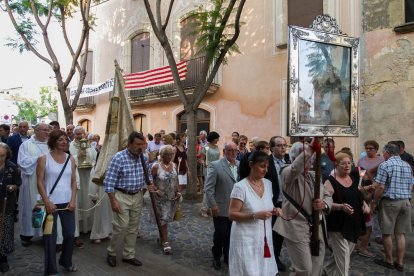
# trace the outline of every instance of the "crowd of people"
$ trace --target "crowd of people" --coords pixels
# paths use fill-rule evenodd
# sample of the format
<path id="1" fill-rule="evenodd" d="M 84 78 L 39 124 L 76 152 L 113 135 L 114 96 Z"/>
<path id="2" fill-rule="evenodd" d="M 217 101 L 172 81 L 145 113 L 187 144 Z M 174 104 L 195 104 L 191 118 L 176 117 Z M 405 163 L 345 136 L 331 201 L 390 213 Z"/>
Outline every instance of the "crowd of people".
<path id="1" fill-rule="evenodd" d="M 367 247 L 372 238 L 384 246 L 385 257 L 373 259 L 375 263 L 389 269 L 404 270 L 405 234 L 411 232 L 411 197 L 414 183 L 413 174 L 414 159 L 405 149 L 403 141 L 391 141 L 382 146 L 382 155 L 377 141 L 367 140 L 357 162 L 349 148 L 335 149 L 335 141 L 331 138 L 314 138 L 289 145 L 284 137 L 276 136 L 267 141 L 254 137 L 249 140 L 247 136 L 234 132 L 221 150 L 219 145 L 220 133 L 201 131 L 197 139 L 196 151 L 198 194 L 203 198 L 200 211 L 201 217 L 212 218 L 214 233 L 212 239 L 212 266 L 217 270 L 222 269 L 222 262 L 229 267 L 230 275 L 275 275 L 280 271 L 290 271 L 291 275 L 349 275 L 351 253 L 356 252 L 363 257 L 375 258 Z M 30 246 L 32 241 L 43 237 L 45 256 L 45 275 L 57 275 L 56 252 L 62 252 L 58 262 L 67 272 L 74 272 L 78 269 L 72 262 L 73 247 L 84 247 L 79 233 L 87 234 L 92 242 L 98 244 L 104 239 L 109 239 L 106 261 L 111 268 L 117 266 L 117 251 L 122 246 L 122 261 L 134 266 L 142 265 L 135 252 L 145 192 L 151 192 L 155 208 L 151 212 L 152 221 L 159 225 L 161 251 L 169 255 L 173 250 L 168 233 L 169 223 L 177 219 L 180 203 L 190 175 L 187 153 L 187 134 L 167 133 L 162 130 L 153 135 L 133 132 L 129 135 L 127 146 L 111 158 L 102 187 L 91 183 L 101 148 L 99 135 L 87 134 L 81 126 L 69 125 L 62 130 L 57 122 L 40 123 L 33 127 L 33 134 L 29 136 L 29 124 L 21 121 L 15 128 L 16 133 L 10 134 L 10 126 L 0 124 L 0 205 L 2 209 L 0 236 L 0 272 L 8 271 L 7 254 L 13 251 L 14 222 L 18 223 L 20 239 L 23 246 Z M 33 220 L 33 207 L 44 204 L 46 221 L 51 220 L 51 234 L 44 234 L 42 227 L 35 227 Z M 315 154 L 320 154 L 321 182 L 317 183 L 315 175 Z M 291 264 L 289 269 L 281 257 L 283 243 Z M 393 237 L 396 243 L 396 258 L 393 257 Z M 314 235 L 314 224 L 319 225 L 318 235 Z M 315 189 L 320 190 L 319 195 L 315 196 Z M 331 255 L 326 262 L 325 255 Z"/>

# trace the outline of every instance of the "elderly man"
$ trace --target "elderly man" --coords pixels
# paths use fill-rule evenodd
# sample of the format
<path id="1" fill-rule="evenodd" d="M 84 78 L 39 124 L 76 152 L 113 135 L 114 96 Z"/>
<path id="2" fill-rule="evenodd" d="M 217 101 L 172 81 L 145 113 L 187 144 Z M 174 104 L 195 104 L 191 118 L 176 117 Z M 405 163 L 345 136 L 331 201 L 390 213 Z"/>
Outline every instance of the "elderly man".
<path id="1" fill-rule="evenodd" d="M 275 207 L 282 208 L 282 183 L 280 174 L 281 168 L 287 164 L 291 163 L 289 156 L 286 152 L 287 147 L 287 143 L 284 137 L 278 136 L 274 136 L 269 140 L 269 145 L 271 152 L 269 160 L 269 164 L 268 171 L 265 178 L 271 181 L 272 183 L 273 198 L 272 199 Z M 286 271 L 286 265 L 280 260 L 280 256 L 283 242 L 283 236 L 274 231 L 273 230 L 272 236 L 274 252 L 275 259 L 278 267 L 278 271 L 282 272 Z M 277 218 L 274 214 L 272 217 L 272 226 L 274 226 Z"/>
<path id="2" fill-rule="evenodd" d="M 16 164 L 17 164 L 18 155 L 19 149 L 21 144 L 29 139 L 28 132 L 29 126 L 28 122 L 24 121 L 23 121 L 18 124 L 18 132 L 12 136 L 8 138 L 7 143 L 10 148 L 12 152 L 12 155 L 10 161 L 11 161 Z"/>
<path id="3" fill-rule="evenodd" d="M 207 205 L 211 208 L 215 230 L 214 234 L 212 251 L 213 255 L 213 265 L 216 270 L 219 270 L 221 266 L 221 256 L 224 255 L 224 262 L 228 264 L 230 240 L 231 224 L 232 223 L 229 219 L 229 213 L 230 195 L 234 185 L 237 181 L 238 177 L 238 168 L 239 162 L 236 158 L 237 152 L 237 144 L 230 142 L 224 146 L 224 153 L 225 157 L 219 160 L 211 162 L 208 167 L 205 185 L 205 196 L 207 201 Z"/>
<path id="4" fill-rule="evenodd" d="M 319 251 L 319 256 L 312 256 L 310 248 L 309 249 L 311 238 L 309 221 L 312 216 L 312 210 L 320 211 L 320 218 L 322 219 L 324 214 L 329 213 L 332 203 L 332 198 L 324 188 L 323 183 L 315 183 L 315 179 L 314 172 L 310 171 L 311 165 L 311 157 L 313 153 L 313 149 L 308 145 L 303 145 L 300 141 L 292 145 L 290 152 L 290 157 L 293 163 L 282 168 L 281 173 L 282 187 L 284 195 L 282 205 L 283 214 L 288 220 L 278 219 L 273 229 L 284 237 L 288 253 L 291 258 L 293 272 L 289 275 L 306 276 L 318 276 L 322 273 L 325 249 L 323 223 L 320 224 L 319 231 L 320 246 Z M 320 199 L 314 200 L 314 185 L 320 185 Z M 302 152 L 304 146 L 306 150 Z"/>
<path id="5" fill-rule="evenodd" d="M 394 144 L 388 144 L 384 146 L 383 152 L 384 162 L 379 165 L 376 177 L 375 176 L 376 189 L 374 197 L 374 202 L 372 208 L 375 210 L 378 205 L 381 231 L 385 255 L 385 259 L 376 259 L 374 262 L 387 268 L 391 269 L 395 268 L 399 271 L 403 271 L 403 267 L 405 251 L 405 233 L 411 232 L 411 210 L 410 203 L 411 193 L 414 181 L 411 166 L 400 158 L 400 150 L 398 146 Z M 393 248 L 392 235 L 395 235 L 397 254 L 396 261 L 393 262 L 392 249 Z"/>
<path id="6" fill-rule="evenodd" d="M 20 190 L 18 202 L 19 202 L 19 221 L 20 225 L 19 228 L 22 246 L 29 246 L 32 238 L 35 237 L 41 237 L 42 233 L 41 229 L 34 229 L 32 226 L 32 209 L 40 198 L 37 187 L 37 181 L 36 170 L 38 157 L 47 153 L 48 151 L 48 147 L 47 142 L 50 130 L 49 124 L 39 123 L 34 128 L 34 135 L 28 140 L 22 143 L 20 147 L 17 162 L 21 172 L 22 183 Z"/>
<path id="7" fill-rule="evenodd" d="M 112 224 L 113 228 L 111 241 L 107 249 L 107 263 L 112 267 L 116 267 L 116 254 L 119 246 L 123 241 L 123 257 L 122 261 L 135 266 L 141 266 L 142 264 L 135 256 L 135 246 L 141 215 L 143 204 L 143 189 L 145 185 L 145 178 L 144 169 L 148 169 L 148 161 L 143 165 L 140 159 L 141 153 L 142 155 L 146 145 L 145 137 L 140 133 L 133 131 L 128 138 L 128 145 L 126 149 L 119 152 L 111 159 L 104 182 L 105 191 L 108 195 L 113 213 L 113 217 Z M 148 176 L 152 182 L 152 176 L 148 172 Z"/>
<path id="8" fill-rule="evenodd" d="M 70 142 L 72 142 L 74 139 L 74 130 L 75 126 L 71 124 L 70 124 L 68 125 L 67 125 L 66 129 L 66 133 L 68 136 Z"/>
<path id="9" fill-rule="evenodd" d="M 96 160 L 96 151 L 85 142 L 81 141 L 85 135 L 85 131 L 83 127 L 77 126 L 74 130 L 74 140 L 70 143 L 69 150 L 73 156 L 77 167 L 78 189 L 80 189 L 78 199 L 78 208 L 83 209 L 87 209 L 92 206 L 92 202 L 89 196 L 89 185 L 96 185 L 91 182 L 92 178 L 91 175 L 91 171 L 95 164 Z M 83 221 L 79 225 L 79 232 L 87 233 L 91 230 L 93 218 L 90 212 L 80 212 L 79 215 L 79 221 Z M 89 147 L 85 148 L 81 144 L 81 143 L 86 143 L 84 144 Z"/>
<path id="10" fill-rule="evenodd" d="M 208 144 L 207 137 L 207 132 L 205 130 L 201 130 L 199 134 L 200 142 L 202 148 L 203 148 Z"/>

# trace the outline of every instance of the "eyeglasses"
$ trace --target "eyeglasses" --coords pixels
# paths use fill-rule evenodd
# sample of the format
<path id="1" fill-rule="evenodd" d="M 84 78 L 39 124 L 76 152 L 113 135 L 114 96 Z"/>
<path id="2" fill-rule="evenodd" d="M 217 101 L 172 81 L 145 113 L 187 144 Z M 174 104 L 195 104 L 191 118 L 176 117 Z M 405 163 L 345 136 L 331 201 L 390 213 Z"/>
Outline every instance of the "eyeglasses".
<path id="1" fill-rule="evenodd" d="M 243 142 L 239 142 L 239 145 L 245 145 L 247 144 Z"/>
<path id="2" fill-rule="evenodd" d="M 287 144 L 276 144 L 275 147 L 276 147 L 283 148 L 281 147 L 286 148 L 287 146 Z"/>

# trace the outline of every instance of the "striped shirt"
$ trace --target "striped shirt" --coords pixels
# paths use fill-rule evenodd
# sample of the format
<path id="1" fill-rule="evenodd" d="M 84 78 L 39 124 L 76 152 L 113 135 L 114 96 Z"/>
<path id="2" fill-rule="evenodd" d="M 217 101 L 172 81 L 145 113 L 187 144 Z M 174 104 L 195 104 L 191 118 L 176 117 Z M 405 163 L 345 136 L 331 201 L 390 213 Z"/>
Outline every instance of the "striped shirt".
<path id="1" fill-rule="evenodd" d="M 128 149 L 126 149 L 119 152 L 112 158 L 108 167 L 104 182 L 105 192 L 110 193 L 114 192 L 114 188 L 119 188 L 125 190 L 129 192 L 136 192 L 145 187 L 145 177 L 143 169 L 140 159 L 141 158 L 137 158 L 130 153 Z M 148 176 L 152 183 L 152 177 L 149 166 L 147 158 L 144 157 L 147 168 Z"/>
<path id="2" fill-rule="evenodd" d="M 392 156 L 387 160 L 380 164 L 375 178 L 375 182 L 381 185 L 385 185 L 384 190 L 383 197 L 398 200 L 411 198 L 412 187 L 414 180 L 411 167 L 404 161 L 398 156 Z"/>

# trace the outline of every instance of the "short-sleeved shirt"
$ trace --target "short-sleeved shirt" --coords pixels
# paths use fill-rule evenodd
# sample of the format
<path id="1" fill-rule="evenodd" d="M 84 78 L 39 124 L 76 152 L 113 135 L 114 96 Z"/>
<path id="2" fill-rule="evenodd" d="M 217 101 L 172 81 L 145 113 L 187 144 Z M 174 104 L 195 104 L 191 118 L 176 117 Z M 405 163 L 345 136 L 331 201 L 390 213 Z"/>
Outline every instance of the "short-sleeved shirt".
<path id="1" fill-rule="evenodd" d="M 145 177 L 143 169 L 140 158 L 135 157 L 130 153 L 128 149 L 119 152 L 111 159 L 104 182 L 105 192 L 110 193 L 114 192 L 114 189 L 117 188 L 125 190 L 129 192 L 135 192 L 145 187 Z M 149 165 L 147 159 L 144 157 L 147 168 L 147 172 L 151 171 L 150 170 Z M 151 173 L 148 173 L 148 176 L 151 182 L 152 181 L 152 177 Z"/>
<path id="2" fill-rule="evenodd" d="M 412 174 L 412 170 L 409 164 L 404 161 L 398 156 L 392 156 L 386 161 L 380 164 L 375 178 L 375 182 L 381 185 L 385 185 L 384 190 L 383 197 L 398 200 L 411 198 L 412 186 L 414 182 L 414 179 Z"/>

